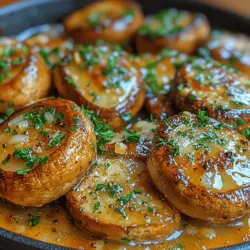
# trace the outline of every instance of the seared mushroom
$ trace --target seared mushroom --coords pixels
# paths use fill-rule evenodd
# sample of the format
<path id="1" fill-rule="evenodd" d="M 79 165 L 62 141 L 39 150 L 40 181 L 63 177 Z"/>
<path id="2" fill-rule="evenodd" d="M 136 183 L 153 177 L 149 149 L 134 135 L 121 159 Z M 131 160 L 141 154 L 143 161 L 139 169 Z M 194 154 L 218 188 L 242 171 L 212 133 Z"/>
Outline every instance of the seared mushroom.
<path id="1" fill-rule="evenodd" d="M 171 99 L 169 94 L 172 86 L 176 71 L 175 68 L 183 63 L 188 59 L 186 55 L 173 50 L 164 49 L 161 54 L 157 55 L 155 54 L 153 55 L 149 53 L 140 55 L 140 56 L 135 58 L 135 63 L 137 63 L 142 75 L 142 77 L 146 90 L 146 100 L 145 104 L 148 111 L 152 114 L 158 119 L 164 119 L 170 115 L 172 115 L 175 113 L 175 109 L 173 105 L 173 100 Z"/>
<path id="2" fill-rule="evenodd" d="M 150 182 L 148 173 L 143 164 L 140 164 L 133 160 L 122 157 L 108 157 L 103 156 L 98 159 L 91 172 L 75 189 L 68 193 L 67 198 L 67 206 L 77 225 L 83 229 L 100 236 L 103 236 L 113 240 L 120 241 L 126 238 L 129 243 L 130 241 L 141 242 L 151 240 L 156 240 L 166 238 L 172 234 L 180 227 L 180 216 L 179 212 L 169 206 L 152 187 Z"/>
<path id="3" fill-rule="evenodd" d="M 143 23 L 143 14 L 140 7 L 137 3 L 131 1 L 113 0 L 108 0 L 106 1 L 100 1 L 88 5 L 82 9 L 79 10 L 70 15 L 64 22 L 65 28 L 67 33 L 74 38 L 77 42 L 82 43 L 92 43 L 98 40 L 103 40 L 109 42 L 115 43 L 119 43 L 130 40 L 134 36 L 138 29 Z"/>
<path id="4" fill-rule="evenodd" d="M 187 215 L 210 223 L 216 223 L 220 224 L 227 223 L 234 221 L 246 214 L 249 210 L 250 200 L 250 142 L 239 133 L 208 117 L 204 111 L 199 110 L 198 115 L 193 115 L 187 112 L 169 118 L 160 124 L 158 132 L 154 138 L 154 145 L 147 162 L 149 172 L 155 185 L 178 210 Z"/>
<path id="5" fill-rule="evenodd" d="M 37 100 L 44 97 L 48 96 L 51 84 L 51 80 L 49 72 L 43 60 L 39 54 L 30 50 L 26 45 L 19 42 L 15 40 L 7 38 L 2 38 L 0 41 L 0 53 L 1 57 L 0 74 L 0 112 L 4 112 L 4 110 L 8 107 L 10 102 L 14 104 L 15 108 L 18 109 L 29 103 Z"/>
<path id="6" fill-rule="evenodd" d="M 154 53 L 158 52 L 163 48 L 169 48 L 173 49 L 189 54 L 193 53 L 199 46 L 205 43 L 209 39 L 210 33 L 210 26 L 207 19 L 205 15 L 198 13 L 193 13 L 186 11 L 175 9 L 168 9 L 160 12 L 160 13 L 153 15 L 147 17 L 143 26 L 139 29 L 136 40 L 136 47 L 139 52 L 149 52 Z"/>
<path id="7" fill-rule="evenodd" d="M 77 184 L 90 165 L 96 154 L 96 140 L 92 124 L 79 108 L 73 102 L 61 99 L 47 99 L 26 107 L 13 115 L 1 125 L 0 130 L 1 153 L 0 154 L 0 197 L 1 197 L 15 204 L 23 206 L 33 206 L 38 207 L 55 200 L 67 192 Z"/>
<path id="8" fill-rule="evenodd" d="M 60 65 L 63 63 L 63 59 L 73 50 L 74 46 L 73 42 L 65 37 L 64 30 L 61 25 L 57 25 L 53 24 L 55 25 L 46 25 L 43 31 L 43 32 L 36 34 L 25 40 L 25 43 L 29 45 L 33 50 L 33 51 L 37 52 L 42 56 L 44 60 L 47 65 L 51 70 Z M 25 34 L 22 37 L 22 33 L 20 36 L 22 38 Z"/>
<path id="9" fill-rule="evenodd" d="M 178 70 L 176 77 L 176 83 L 173 89 L 172 95 L 175 100 L 176 107 L 182 110 L 186 110 L 195 113 L 200 109 L 207 111 L 207 115 L 220 121 L 228 123 L 239 129 L 241 132 L 241 125 L 249 124 L 250 120 L 250 79 L 234 68 L 214 61 L 202 59 L 195 59 L 193 62 Z"/>
<path id="10" fill-rule="evenodd" d="M 244 73 L 250 77 L 250 37 L 244 34 L 240 34 L 224 31 L 215 30 L 212 34 L 212 39 L 208 44 L 208 48 L 213 58 L 221 62 L 227 63 L 239 69 Z"/>
<path id="11" fill-rule="evenodd" d="M 62 97 L 74 100 L 76 103 L 81 104 L 86 108 L 94 111 L 97 116 L 104 122 L 109 124 L 113 129 L 118 130 L 126 125 L 126 119 L 123 118 L 128 114 L 133 117 L 138 113 L 142 106 L 144 101 L 144 89 L 140 77 L 140 73 L 131 60 L 129 55 L 118 47 L 110 47 L 106 45 L 93 46 L 91 45 L 79 45 L 78 49 L 74 52 L 71 60 L 63 66 L 56 69 L 55 74 L 55 84 L 58 91 Z"/>
<path id="12" fill-rule="evenodd" d="M 51 42 L 51 40 L 54 41 L 65 38 L 65 34 L 64 27 L 62 24 L 49 24 L 51 25 L 45 24 L 47 25 L 42 25 L 37 27 L 26 30 L 17 36 L 18 40 L 25 41 L 28 45 L 32 46 L 36 46 L 36 45 L 41 47 L 45 45 L 46 44 Z"/>

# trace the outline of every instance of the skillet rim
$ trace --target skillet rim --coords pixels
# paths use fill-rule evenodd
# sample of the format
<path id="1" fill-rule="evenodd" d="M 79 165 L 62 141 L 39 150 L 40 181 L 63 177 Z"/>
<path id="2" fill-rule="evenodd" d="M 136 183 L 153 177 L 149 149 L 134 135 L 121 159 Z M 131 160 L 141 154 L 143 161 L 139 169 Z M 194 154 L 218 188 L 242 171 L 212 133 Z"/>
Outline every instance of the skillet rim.
<path id="1" fill-rule="evenodd" d="M 0 239 L 1 247 L 8 247 L 5 249 L 10 249 L 7 244 L 11 244 L 21 247 L 20 249 L 30 249 L 59 250 L 72 250 L 75 248 L 70 248 L 48 243 L 27 237 L 10 231 L 0 227 Z M 242 22 L 246 23 L 250 29 L 250 17 L 244 16 L 236 13 L 231 10 L 224 9 L 207 3 L 203 3 L 192 0 L 188 2 L 183 0 L 171 1 L 163 0 L 161 5 L 167 4 L 171 6 L 171 4 L 182 4 L 184 10 L 190 3 L 192 4 L 191 9 L 195 6 L 195 7 L 200 8 L 208 8 L 211 12 L 215 11 L 223 13 Z M 5 7 L 0 8 L 0 19 L 7 15 L 16 13 L 23 10 L 27 8 L 38 7 L 41 5 L 44 5 L 52 3 L 58 3 L 62 0 L 27 0 L 22 2 L 11 4 Z M 222 250 L 246 250 L 250 249 L 250 240 L 249 242 L 245 242 L 229 246 L 218 248 L 215 249 Z M 143 0 L 140 1 L 140 3 L 143 7 Z M 91 1 L 86 1 L 86 4 Z M 85 5 L 84 1 L 82 5 Z M 70 2 L 70 0 L 67 1 Z"/>

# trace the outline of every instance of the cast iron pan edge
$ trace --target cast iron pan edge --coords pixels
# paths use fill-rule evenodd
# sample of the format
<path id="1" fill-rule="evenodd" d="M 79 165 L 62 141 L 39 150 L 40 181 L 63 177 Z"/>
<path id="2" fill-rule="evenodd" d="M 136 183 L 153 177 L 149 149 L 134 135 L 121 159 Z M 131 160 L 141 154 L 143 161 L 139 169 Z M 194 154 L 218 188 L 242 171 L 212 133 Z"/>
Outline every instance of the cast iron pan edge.
<path id="1" fill-rule="evenodd" d="M 75 10 L 92 1 L 93 0 L 31 0 L 15 4 L 0 9 L 0 35 L 13 36 L 19 34 L 24 30 L 41 24 L 57 22 Z M 207 15 L 212 26 L 215 27 L 250 34 L 250 18 L 244 17 L 228 11 L 212 6 L 196 2 L 197 1 L 173 0 L 155 0 L 153 5 L 151 1 L 139 0 L 146 14 L 153 13 L 161 9 L 169 7 L 174 7 L 203 12 Z M 0 246 L 1 250 L 36 250 L 40 249 L 49 250 L 68 250 L 73 248 L 68 248 L 46 243 L 16 234 L 0 228 Z M 224 250 L 250 250 L 250 242 L 244 243 L 217 249 Z"/>

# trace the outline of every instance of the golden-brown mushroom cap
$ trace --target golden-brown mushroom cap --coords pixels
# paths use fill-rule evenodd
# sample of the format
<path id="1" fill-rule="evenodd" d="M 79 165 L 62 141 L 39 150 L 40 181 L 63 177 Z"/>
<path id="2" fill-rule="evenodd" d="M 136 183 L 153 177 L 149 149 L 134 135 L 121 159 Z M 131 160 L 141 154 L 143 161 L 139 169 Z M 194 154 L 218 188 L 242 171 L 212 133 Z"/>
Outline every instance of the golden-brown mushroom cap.
<path id="1" fill-rule="evenodd" d="M 43 60 L 39 54 L 30 50 L 26 45 L 19 42 L 15 40 L 7 38 L 2 38 L 0 41 L 0 52 L 1 56 L 0 77 L 0 112 L 4 112 L 4 111 L 8 106 L 10 102 L 14 104 L 15 108 L 18 109 L 29 103 L 48 96 L 51 84 L 51 80 L 49 72 Z"/>
<path id="2" fill-rule="evenodd" d="M 99 45 L 95 46 L 89 45 L 80 45 L 76 51 L 72 54 L 72 59 L 62 67 L 58 67 L 55 72 L 55 84 L 58 91 L 62 97 L 74 100 L 76 103 L 81 104 L 86 108 L 94 111 L 98 118 L 104 122 L 109 124 L 114 130 L 118 130 L 126 125 L 126 121 L 122 118 L 128 113 L 132 118 L 140 111 L 144 101 L 144 88 L 140 76 L 139 70 L 130 59 L 129 55 L 118 47 L 110 47 L 106 45 Z"/>
<path id="3" fill-rule="evenodd" d="M 210 42 L 209 42 L 207 46 L 210 52 L 212 57 L 216 60 L 229 64 L 239 69 L 244 73 L 250 77 L 250 37 L 244 34 L 238 33 L 234 33 L 227 31 L 222 31 L 216 30 L 212 32 L 212 38 Z"/>
<path id="4" fill-rule="evenodd" d="M 210 33 L 210 26 L 208 21 L 205 15 L 198 13 L 193 13 L 186 11 L 175 9 L 167 9 L 162 11 L 157 14 L 146 17 L 144 25 L 139 29 L 136 40 L 136 47 L 139 52 L 149 52 L 154 53 L 158 52 L 163 48 L 169 48 L 173 49 L 189 54 L 193 53 L 199 46 L 203 44 L 209 39 Z"/>
<path id="5" fill-rule="evenodd" d="M 22 33 L 18 35 L 18 40 L 25 40 L 25 43 L 31 46 L 36 46 L 36 45 L 41 47 L 51 42 L 52 41 L 56 41 L 62 39 L 64 39 L 66 35 L 65 36 L 64 26 L 61 24 L 47 24 L 26 30 Z"/>
<path id="6" fill-rule="evenodd" d="M 228 223 L 236 220 L 244 215 L 249 211 L 250 179 L 250 142 L 243 136 L 239 133 L 214 120 L 210 119 L 204 111 L 199 110 L 198 115 L 193 115 L 187 112 L 168 118 L 160 124 L 158 132 L 154 137 L 153 148 L 149 155 L 147 163 L 148 169 L 152 179 L 157 188 L 162 192 L 170 203 L 183 213 L 189 216 L 211 223 Z"/>
<path id="7" fill-rule="evenodd" d="M 142 80 L 145 86 L 145 93 L 146 91 L 145 100 L 146 98 L 145 104 L 148 111 L 152 114 L 158 119 L 163 119 L 175 113 L 175 110 L 172 101 L 170 98 L 169 94 L 173 80 L 175 76 L 175 68 L 169 56 L 165 56 L 147 53 L 148 54 L 143 54 L 133 59 L 140 69 L 142 77 Z"/>
<path id="8" fill-rule="evenodd" d="M 49 69 L 53 69 L 59 65 L 63 64 L 63 59 L 73 50 L 74 46 L 73 42 L 68 38 L 65 37 L 64 29 L 62 25 L 58 24 L 54 24 L 50 25 L 45 25 L 41 27 L 41 32 L 37 33 L 25 40 L 25 43 L 29 45 L 32 50 L 40 54 L 43 58 Z M 19 35 L 20 39 L 26 36 L 25 32 Z"/>
<path id="9" fill-rule="evenodd" d="M 89 120 L 73 102 L 61 99 L 47 99 L 26 107 L 13 115 L 1 125 L 0 130 L 1 153 L 0 154 L 0 197 L 18 205 L 25 206 L 34 206 L 38 207 L 55 200 L 66 193 L 70 189 L 77 184 L 94 159 L 96 154 L 96 140 L 92 125 Z"/>
<path id="10" fill-rule="evenodd" d="M 102 156 L 97 161 L 89 175 L 73 190 L 67 194 L 67 206 L 70 213 L 79 227 L 94 234 L 118 241 L 125 239 L 129 242 L 142 242 L 150 240 L 157 240 L 167 238 L 180 228 L 180 216 L 179 212 L 169 206 L 154 189 L 150 182 L 149 176 L 144 164 L 141 164 L 131 159 L 119 156 L 114 157 Z"/>
<path id="11" fill-rule="evenodd" d="M 200 59 L 196 59 L 190 63 L 178 70 L 175 81 L 177 82 L 174 86 L 172 95 L 175 100 L 175 104 L 177 108 L 195 113 L 200 109 L 207 111 L 207 115 L 220 121 L 228 123 L 239 129 L 241 132 L 240 125 L 249 124 L 250 120 L 250 79 L 238 71 L 238 70 L 227 65 L 221 64 L 215 61 Z"/>
<path id="12" fill-rule="evenodd" d="M 82 9 L 78 10 L 65 19 L 64 23 L 65 27 L 67 33 L 74 38 L 77 42 L 82 43 L 92 43 L 98 40 L 103 40 L 109 42 L 115 43 L 119 43 L 130 40 L 134 36 L 138 29 L 143 23 L 143 14 L 140 7 L 137 3 L 132 1 L 114 0 L 108 0 L 106 1 L 99 1 L 88 5 Z"/>

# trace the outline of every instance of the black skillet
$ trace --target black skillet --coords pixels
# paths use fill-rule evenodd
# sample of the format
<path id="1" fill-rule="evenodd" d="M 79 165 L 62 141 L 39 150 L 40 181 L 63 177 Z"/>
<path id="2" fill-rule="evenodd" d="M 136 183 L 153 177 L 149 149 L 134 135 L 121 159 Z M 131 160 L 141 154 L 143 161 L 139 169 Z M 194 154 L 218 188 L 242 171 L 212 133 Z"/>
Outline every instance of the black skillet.
<path id="1" fill-rule="evenodd" d="M 14 36 L 25 30 L 38 25 L 59 22 L 64 17 L 73 11 L 85 5 L 93 0 L 31 0 L 16 4 L 0 9 L 0 35 L 10 36 Z M 208 5 L 202 4 L 196 1 L 178 0 L 138 0 L 143 7 L 144 13 L 149 14 L 168 7 L 175 7 L 195 11 L 199 11 L 206 14 L 212 26 L 217 28 L 228 29 L 234 31 L 246 33 L 250 34 L 250 18 L 243 17 L 234 13 Z M 35 250 L 39 249 L 52 250 L 66 250 L 71 248 L 67 248 L 45 243 L 25 237 L 19 235 L 0 228 L 0 250 Z M 246 250 L 250 249 L 250 242 L 248 242 L 224 248 L 219 249 Z"/>

